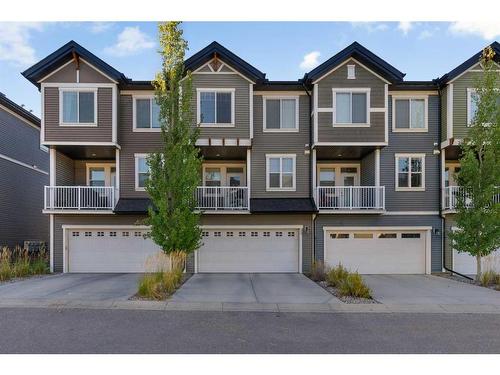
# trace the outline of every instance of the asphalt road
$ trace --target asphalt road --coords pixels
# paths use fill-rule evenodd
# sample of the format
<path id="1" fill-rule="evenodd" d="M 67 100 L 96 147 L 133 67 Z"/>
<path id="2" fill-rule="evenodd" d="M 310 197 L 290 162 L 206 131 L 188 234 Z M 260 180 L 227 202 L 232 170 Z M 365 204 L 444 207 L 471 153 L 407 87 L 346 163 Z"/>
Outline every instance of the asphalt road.
<path id="1" fill-rule="evenodd" d="M 115 310 L 41 309 L 0 308 L 0 353 L 500 353 L 500 314 L 384 314 L 376 313 L 354 314 L 217 312 L 203 312 Z"/>

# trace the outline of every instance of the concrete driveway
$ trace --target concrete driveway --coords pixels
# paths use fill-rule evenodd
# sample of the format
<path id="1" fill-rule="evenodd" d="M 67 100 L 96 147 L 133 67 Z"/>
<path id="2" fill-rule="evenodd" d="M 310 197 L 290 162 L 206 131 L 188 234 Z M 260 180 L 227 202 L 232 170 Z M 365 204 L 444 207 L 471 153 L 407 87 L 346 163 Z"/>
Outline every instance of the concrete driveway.
<path id="1" fill-rule="evenodd" d="M 60 274 L 56 275 L 50 275 L 39 278 L 33 278 L 17 282 L 0 284 L 0 300 L 4 299 L 27 300 L 48 300 L 52 301 L 63 300 L 107 301 L 114 300 L 126 300 L 137 292 L 137 284 L 140 274 Z"/>
<path id="2" fill-rule="evenodd" d="M 289 303 L 294 304 L 335 302 L 336 298 L 302 274 L 195 274 L 173 295 L 171 301 L 180 302 L 207 302 L 230 303 Z"/>
<path id="3" fill-rule="evenodd" d="M 487 304 L 500 305 L 500 292 L 469 284 L 432 275 L 363 275 L 363 277 L 373 292 L 373 298 L 382 303 L 387 304 L 427 304 L 480 305 Z"/>

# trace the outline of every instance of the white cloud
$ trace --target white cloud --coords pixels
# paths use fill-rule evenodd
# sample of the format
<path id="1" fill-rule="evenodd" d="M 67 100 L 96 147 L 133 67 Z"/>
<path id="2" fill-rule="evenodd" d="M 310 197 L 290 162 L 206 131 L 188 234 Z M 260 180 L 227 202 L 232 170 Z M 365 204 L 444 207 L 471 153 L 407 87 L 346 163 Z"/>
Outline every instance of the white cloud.
<path id="1" fill-rule="evenodd" d="M 467 34 L 474 35 L 478 35 L 484 39 L 489 40 L 495 39 L 496 37 L 500 36 L 500 22 L 496 21 L 460 21 L 452 23 L 449 27 L 449 31 L 454 34 L 461 35 Z"/>
<path id="2" fill-rule="evenodd" d="M 313 51 L 303 56 L 302 62 L 300 63 L 300 67 L 302 70 L 306 70 L 311 69 L 318 65 L 319 64 L 318 59 L 321 55 L 319 51 Z"/>
<path id="3" fill-rule="evenodd" d="M 108 30 L 112 27 L 113 27 L 114 23 L 110 22 L 92 22 L 90 26 L 90 32 L 94 34 L 99 34 L 104 32 Z"/>
<path id="4" fill-rule="evenodd" d="M 119 34 L 117 38 L 117 42 L 112 46 L 105 48 L 105 52 L 111 55 L 122 57 L 132 55 L 144 50 L 153 48 L 155 47 L 155 43 L 149 35 L 143 32 L 137 27 L 125 27 L 123 31 Z"/>
<path id="5" fill-rule="evenodd" d="M 411 30 L 413 26 L 411 22 L 404 21 L 399 23 L 397 28 L 402 31 L 404 35 L 407 35 L 410 30 Z"/>
<path id="6" fill-rule="evenodd" d="M 389 26 L 388 25 L 384 23 L 374 22 L 351 22 L 352 27 L 357 28 L 361 28 L 365 30 L 369 33 L 388 30 Z"/>
<path id="7" fill-rule="evenodd" d="M 43 27 L 41 23 L 26 23 L 4 22 L 0 22 L 0 59 L 22 67 L 26 67 L 35 63 L 36 61 L 35 50 L 30 43 L 30 39 L 33 31 L 41 31 Z"/>
<path id="8" fill-rule="evenodd" d="M 424 30 L 419 34 L 418 39 L 421 40 L 429 38 L 433 36 L 433 33 L 431 31 L 427 30 Z"/>

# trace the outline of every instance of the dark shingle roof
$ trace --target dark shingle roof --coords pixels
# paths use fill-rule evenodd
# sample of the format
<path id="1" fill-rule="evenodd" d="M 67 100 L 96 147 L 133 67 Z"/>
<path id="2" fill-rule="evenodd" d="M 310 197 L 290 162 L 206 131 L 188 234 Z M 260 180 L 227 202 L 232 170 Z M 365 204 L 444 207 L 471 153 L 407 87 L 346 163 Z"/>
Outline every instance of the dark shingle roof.
<path id="1" fill-rule="evenodd" d="M 311 198 L 252 198 L 250 201 L 250 211 L 253 213 L 310 213 L 317 212 L 316 206 Z"/>
<path id="2" fill-rule="evenodd" d="M 145 214 L 148 212 L 148 208 L 153 206 L 152 205 L 151 199 L 147 198 L 120 198 L 117 203 L 114 209 L 114 213 L 119 214 Z"/>
<path id="3" fill-rule="evenodd" d="M 24 108 L 6 97 L 3 93 L 0 92 L 0 105 L 1 105 L 7 108 L 11 111 L 22 117 L 36 126 L 39 127 L 41 126 L 41 122 L 39 118 L 32 113 L 28 111 Z"/>

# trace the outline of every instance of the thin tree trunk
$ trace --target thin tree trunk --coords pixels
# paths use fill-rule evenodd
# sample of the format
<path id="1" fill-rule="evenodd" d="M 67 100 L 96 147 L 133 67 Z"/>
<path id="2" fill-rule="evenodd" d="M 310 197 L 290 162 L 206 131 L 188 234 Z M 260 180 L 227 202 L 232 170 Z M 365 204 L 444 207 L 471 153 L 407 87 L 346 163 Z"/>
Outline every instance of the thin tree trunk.
<path id="1" fill-rule="evenodd" d="M 479 281 L 481 277 L 481 257 L 480 255 L 476 255 L 476 281 Z"/>

